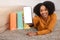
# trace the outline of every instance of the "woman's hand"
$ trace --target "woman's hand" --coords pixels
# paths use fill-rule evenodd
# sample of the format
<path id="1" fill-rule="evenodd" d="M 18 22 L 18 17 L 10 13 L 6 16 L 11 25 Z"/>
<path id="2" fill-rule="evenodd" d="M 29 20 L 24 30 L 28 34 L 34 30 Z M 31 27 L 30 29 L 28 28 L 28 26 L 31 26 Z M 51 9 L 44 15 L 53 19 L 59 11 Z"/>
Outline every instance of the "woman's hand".
<path id="1" fill-rule="evenodd" d="M 35 32 L 28 32 L 27 35 L 30 36 L 36 36 L 38 34 Z"/>

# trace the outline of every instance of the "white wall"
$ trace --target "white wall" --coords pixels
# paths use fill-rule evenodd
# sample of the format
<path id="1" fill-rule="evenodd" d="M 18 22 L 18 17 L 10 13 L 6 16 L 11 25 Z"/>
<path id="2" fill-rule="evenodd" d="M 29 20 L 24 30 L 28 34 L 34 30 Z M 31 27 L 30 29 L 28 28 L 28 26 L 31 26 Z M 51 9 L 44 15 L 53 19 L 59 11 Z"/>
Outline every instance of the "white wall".
<path id="1" fill-rule="evenodd" d="M 40 0 L 0 0 L 0 6 L 26 5 L 26 6 L 34 6 L 36 4 L 40 2 L 42 2 L 42 0 L 40 1 Z M 43 1 L 44 1 L 44 0 Z"/>
<path id="2" fill-rule="evenodd" d="M 20 5 L 31 6 L 32 8 L 37 4 L 41 2 L 45 1 L 47 0 L 0 0 L 0 7 L 9 6 L 15 6 Z M 52 1 L 55 3 L 57 11 L 58 10 L 60 10 L 60 0 L 49 0 Z"/>

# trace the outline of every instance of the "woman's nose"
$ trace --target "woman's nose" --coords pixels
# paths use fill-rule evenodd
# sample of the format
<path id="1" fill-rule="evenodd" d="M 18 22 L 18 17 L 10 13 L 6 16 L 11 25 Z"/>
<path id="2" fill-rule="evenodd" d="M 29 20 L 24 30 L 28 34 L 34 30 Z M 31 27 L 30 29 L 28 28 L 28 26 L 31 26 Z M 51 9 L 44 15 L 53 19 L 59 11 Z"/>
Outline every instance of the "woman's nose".
<path id="1" fill-rule="evenodd" d="M 47 12 L 43 11 L 42 14 L 43 12 L 43 14 Z"/>

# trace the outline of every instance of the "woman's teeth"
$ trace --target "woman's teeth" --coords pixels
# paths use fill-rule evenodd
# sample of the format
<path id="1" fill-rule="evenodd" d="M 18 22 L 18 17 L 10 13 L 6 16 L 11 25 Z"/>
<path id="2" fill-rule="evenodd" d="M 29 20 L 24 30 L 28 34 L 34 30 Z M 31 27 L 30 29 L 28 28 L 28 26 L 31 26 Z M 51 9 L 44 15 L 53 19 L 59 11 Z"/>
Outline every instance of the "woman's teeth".
<path id="1" fill-rule="evenodd" d="M 43 14 L 43 17 L 47 17 L 47 15 L 45 14 Z"/>

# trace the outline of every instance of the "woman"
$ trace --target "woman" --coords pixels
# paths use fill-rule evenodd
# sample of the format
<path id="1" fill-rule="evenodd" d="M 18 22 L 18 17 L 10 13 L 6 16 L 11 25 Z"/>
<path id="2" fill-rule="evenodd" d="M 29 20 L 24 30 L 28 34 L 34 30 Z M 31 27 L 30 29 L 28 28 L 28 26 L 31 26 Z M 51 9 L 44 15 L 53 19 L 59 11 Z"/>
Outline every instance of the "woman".
<path id="1" fill-rule="evenodd" d="M 37 16 L 36 15 L 33 19 L 34 28 L 38 29 L 37 30 L 37 32 L 28 32 L 27 35 L 31 36 L 40 35 L 47 34 L 52 32 L 54 27 L 56 23 L 56 14 L 54 13 L 55 9 L 55 6 L 53 2 L 49 1 L 45 1 L 45 2 L 37 4 L 34 8 L 34 12 Z"/>

